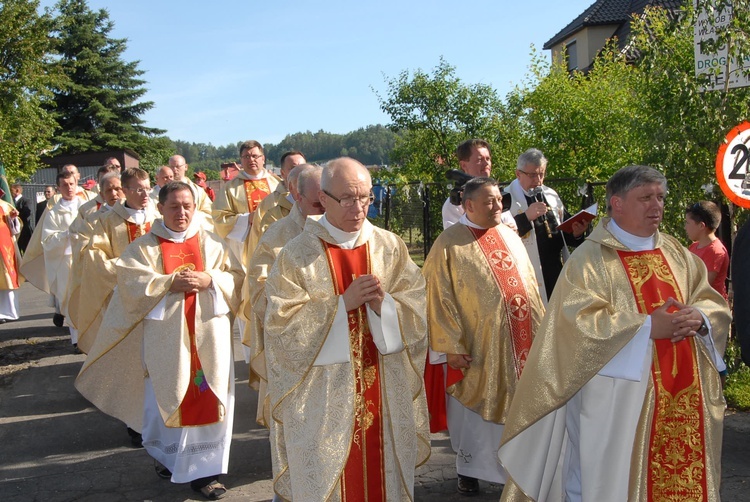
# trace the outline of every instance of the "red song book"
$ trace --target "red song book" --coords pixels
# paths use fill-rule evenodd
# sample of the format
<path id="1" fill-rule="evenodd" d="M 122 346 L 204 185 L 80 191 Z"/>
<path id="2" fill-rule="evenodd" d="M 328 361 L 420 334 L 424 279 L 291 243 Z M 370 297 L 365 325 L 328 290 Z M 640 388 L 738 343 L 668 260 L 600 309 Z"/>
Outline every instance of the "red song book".
<path id="1" fill-rule="evenodd" d="M 564 232 L 571 233 L 573 232 L 573 222 L 579 222 L 588 225 L 597 216 L 598 204 L 596 203 L 580 211 L 564 221 L 558 226 L 558 229 Z"/>

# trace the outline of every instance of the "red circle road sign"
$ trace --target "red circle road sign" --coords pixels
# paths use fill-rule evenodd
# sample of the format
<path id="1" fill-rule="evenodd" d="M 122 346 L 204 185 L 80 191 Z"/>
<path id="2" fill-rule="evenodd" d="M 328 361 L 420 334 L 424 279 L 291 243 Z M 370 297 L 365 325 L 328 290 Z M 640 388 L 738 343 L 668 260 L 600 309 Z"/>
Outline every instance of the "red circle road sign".
<path id="1" fill-rule="evenodd" d="M 719 149 L 716 161 L 716 172 L 717 180 L 726 197 L 731 201 L 741 207 L 750 208 L 750 122 L 746 121 L 732 129 L 727 135 L 724 142 Z"/>

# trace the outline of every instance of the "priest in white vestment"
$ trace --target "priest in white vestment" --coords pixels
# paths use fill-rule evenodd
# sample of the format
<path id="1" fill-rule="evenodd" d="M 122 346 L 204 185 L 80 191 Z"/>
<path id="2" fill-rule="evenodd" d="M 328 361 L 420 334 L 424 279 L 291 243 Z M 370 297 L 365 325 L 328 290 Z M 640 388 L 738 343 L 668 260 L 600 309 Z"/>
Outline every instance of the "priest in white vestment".
<path id="1" fill-rule="evenodd" d="M 227 490 L 218 480 L 219 475 L 227 472 L 234 411 L 234 385 L 231 322 L 238 305 L 237 295 L 243 275 L 239 264 L 220 238 L 193 220 L 195 205 L 191 188 L 184 183 L 172 182 L 161 189 L 159 208 L 163 218 L 155 221 L 149 233 L 130 243 L 117 262 L 117 285 L 93 346 L 76 381 L 76 388 L 101 410 L 142 431 L 143 446 L 162 466 L 156 473 L 177 483 L 186 483 L 209 499 L 220 498 Z M 142 372 L 132 370 L 142 366 Z"/>
<path id="2" fill-rule="evenodd" d="M 673 237 L 658 232 L 664 209 L 667 179 L 652 167 L 631 166 L 620 169 L 607 183 L 607 207 L 610 218 L 604 218 L 566 263 L 549 303 L 547 313 L 533 345 L 509 412 L 498 456 L 510 476 L 501 500 L 574 502 L 604 500 L 614 502 L 661 500 L 719 501 L 722 426 L 725 406 L 718 372 L 724 369 L 723 355 L 730 318 L 727 302 L 708 284 L 706 267 Z"/>

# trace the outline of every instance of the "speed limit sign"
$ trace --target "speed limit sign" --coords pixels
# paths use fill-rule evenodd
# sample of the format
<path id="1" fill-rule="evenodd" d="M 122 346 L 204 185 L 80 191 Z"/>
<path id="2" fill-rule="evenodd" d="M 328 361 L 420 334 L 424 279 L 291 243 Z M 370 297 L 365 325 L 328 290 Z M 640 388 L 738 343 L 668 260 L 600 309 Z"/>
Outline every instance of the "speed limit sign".
<path id="1" fill-rule="evenodd" d="M 716 172 L 717 180 L 725 195 L 730 201 L 744 208 L 750 208 L 750 122 L 743 122 L 729 132 L 718 152 L 716 163 Z"/>

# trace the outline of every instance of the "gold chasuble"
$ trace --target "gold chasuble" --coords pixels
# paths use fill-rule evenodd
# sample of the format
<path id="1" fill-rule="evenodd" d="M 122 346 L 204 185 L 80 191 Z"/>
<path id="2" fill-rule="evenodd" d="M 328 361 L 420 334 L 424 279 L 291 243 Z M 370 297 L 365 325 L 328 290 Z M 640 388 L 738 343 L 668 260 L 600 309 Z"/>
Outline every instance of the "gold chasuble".
<path id="1" fill-rule="evenodd" d="M 3 269 L 0 278 L 0 290 L 9 290 L 18 289 L 19 285 L 19 273 L 18 271 L 20 259 L 16 242 L 9 227 L 7 218 L 9 217 L 12 207 L 3 201 L 0 205 L 0 253 L 2 256 L 2 263 Z"/>
<path id="2" fill-rule="evenodd" d="M 202 367 L 196 344 L 196 293 L 184 293 L 184 313 L 189 336 L 190 352 L 190 383 L 179 407 L 178 412 L 172 422 L 166 425 L 173 427 L 208 425 L 219 421 L 221 408 L 219 401 L 209 386 Z M 204 271 L 204 267 L 197 236 L 194 236 L 182 243 L 177 243 L 163 238 L 159 238 L 162 254 L 165 274 L 171 274 L 178 273 L 182 270 Z"/>
<path id="3" fill-rule="evenodd" d="M 649 437 L 648 462 L 650 473 L 648 480 L 648 501 L 708 501 L 706 477 L 703 400 L 695 352 L 695 338 L 687 338 L 675 343 L 665 339 L 654 341 L 653 361 L 651 370 L 654 387 L 655 401 Z M 660 250 L 636 252 L 618 250 L 618 254 L 626 271 L 635 296 L 639 312 L 649 314 L 665 303 L 665 299 L 672 297 L 682 303 L 684 300 L 670 267 Z"/>
<path id="4" fill-rule="evenodd" d="M 347 460 L 341 479 L 341 501 L 385 501 L 384 479 L 383 472 L 382 410 L 380 381 L 379 354 L 369 329 L 365 305 L 347 313 L 349 328 L 350 354 L 355 384 L 355 426 Z M 367 244 L 348 250 L 324 242 L 325 249 L 334 283 L 335 294 L 342 295 L 355 278 L 370 273 L 368 248 Z"/>
<path id="5" fill-rule="evenodd" d="M 323 224 L 308 217 L 303 232 L 281 250 L 266 280 L 267 307 L 264 328 L 271 419 L 270 434 L 275 493 L 285 500 L 313 501 L 368 500 L 393 501 L 413 500 L 414 469 L 429 458 L 428 420 L 422 376 L 427 347 L 423 280 L 404 243 L 395 235 L 365 222 L 356 240 L 343 250 Z M 373 313 L 362 308 L 340 315 L 341 295 L 356 277 L 369 273 L 377 276 L 387 294 L 380 320 L 381 336 L 399 330 L 403 348 L 385 349 L 376 343 Z M 330 336 L 337 341 L 336 358 L 322 361 L 318 357 L 331 357 L 330 348 L 323 349 Z M 339 347 L 338 336 L 348 336 L 348 347 Z"/>
<path id="6" fill-rule="evenodd" d="M 476 229 L 458 222 L 444 231 L 436 240 L 425 262 L 423 273 L 427 282 L 428 316 L 431 348 L 435 351 L 448 354 L 468 354 L 474 359 L 468 369 L 460 370 L 448 369 L 447 392 L 467 408 L 478 414 L 485 420 L 499 424 L 504 423 L 520 376 L 532 345 L 533 334 L 540 325 L 545 310 L 539 295 L 533 268 L 520 238 L 503 224 L 489 229 Z M 443 380 L 433 377 L 426 371 L 432 428 L 436 431 L 447 426 L 445 415 L 445 384 L 440 388 L 435 383 Z M 431 365 L 430 372 L 441 369 L 443 365 Z"/>
<path id="7" fill-rule="evenodd" d="M 683 501 L 718 502 L 719 494 L 723 418 L 726 406 L 716 365 L 724 350 L 731 317 L 725 299 L 709 285 L 705 266 L 676 239 L 657 231 L 645 251 L 632 251 L 614 236 L 624 232 L 609 218 L 604 218 L 564 265 L 510 406 L 498 456 L 510 477 L 503 492 L 501 501 L 562 500 L 568 488 L 585 500 L 670 502 Z M 690 337 L 677 343 L 643 338 L 648 315 L 671 297 L 700 311 L 710 321 L 711 335 Z M 566 448 L 576 453 L 580 476 L 563 468 L 569 465 Z M 608 366 L 615 357 L 617 365 Z"/>

